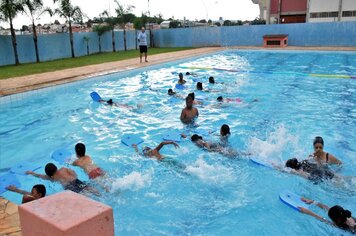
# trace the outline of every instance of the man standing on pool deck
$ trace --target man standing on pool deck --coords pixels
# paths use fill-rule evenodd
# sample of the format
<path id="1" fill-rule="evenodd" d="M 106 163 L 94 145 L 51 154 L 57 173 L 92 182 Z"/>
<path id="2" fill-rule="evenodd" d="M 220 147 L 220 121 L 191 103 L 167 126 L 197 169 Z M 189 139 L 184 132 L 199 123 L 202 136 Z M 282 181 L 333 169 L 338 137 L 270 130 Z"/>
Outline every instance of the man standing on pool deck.
<path id="1" fill-rule="evenodd" d="M 138 35 L 138 39 L 140 51 L 140 63 L 142 63 L 142 54 L 145 53 L 145 62 L 148 62 L 147 57 L 147 36 L 145 32 L 145 28 L 143 27 L 142 26 L 141 31 Z"/>
<path id="2" fill-rule="evenodd" d="M 186 107 L 182 110 L 180 118 L 181 121 L 186 124 L 190 123 L 194 121 L 194 118 L 198 117 L 199 114 L 198 109 L 193 107 L 193 100 L 191 96 L 187 96 L 186 99 Z"/>

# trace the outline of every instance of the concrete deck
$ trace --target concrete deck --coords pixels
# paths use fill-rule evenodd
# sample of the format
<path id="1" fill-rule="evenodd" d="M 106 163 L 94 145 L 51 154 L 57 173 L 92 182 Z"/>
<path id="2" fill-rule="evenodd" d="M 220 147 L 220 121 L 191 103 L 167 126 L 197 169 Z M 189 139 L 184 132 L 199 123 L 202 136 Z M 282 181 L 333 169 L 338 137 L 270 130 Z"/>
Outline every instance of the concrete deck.
<path id="1" fill-rule="evenodd" d="M 21 236 L 20 220 L 18 212 L 18 206 L 11 202 L 1 197 L 0 198 L 0 235 L 3 236 Z"/>
<path id="2" fill-rule="evenodd" d="M 219 47 L 213 47 L 201 48 L 189 50 L 159 54 L 150 56 L 149 54 L 148 57 L 149 63 L 139 63 L 139 58 L 99 64 L 57 71 L 31 75 L 0 80 L 0 97 L 13 94 L 61 84 L 68 83 L 101 74 L 111 73 L 144 67 L 191 57 L 227 49 L 240 49 L 286 50 L 321 50 L 344 51 L 356 51 L 356 47 L 293 47 L 289 46 L 285 48 L 274 48 L 252 47 L 231 47 L 227 48 Z"/>

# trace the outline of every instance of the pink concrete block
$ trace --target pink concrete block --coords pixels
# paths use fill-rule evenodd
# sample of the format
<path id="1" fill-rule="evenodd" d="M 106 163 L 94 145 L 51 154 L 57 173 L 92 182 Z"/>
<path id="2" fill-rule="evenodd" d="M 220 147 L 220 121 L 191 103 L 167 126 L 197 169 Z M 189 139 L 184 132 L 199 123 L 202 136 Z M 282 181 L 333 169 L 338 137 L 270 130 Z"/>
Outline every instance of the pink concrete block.
<path id="1" fill-rule="evenodd" d="M 105 236 L 114 236 L 114 225 L 112 208 L 103 204 L 71 191 L 65 191 L 34 201 L 20 205 L 19 210 L 20 220 L 23 236 Z"/>

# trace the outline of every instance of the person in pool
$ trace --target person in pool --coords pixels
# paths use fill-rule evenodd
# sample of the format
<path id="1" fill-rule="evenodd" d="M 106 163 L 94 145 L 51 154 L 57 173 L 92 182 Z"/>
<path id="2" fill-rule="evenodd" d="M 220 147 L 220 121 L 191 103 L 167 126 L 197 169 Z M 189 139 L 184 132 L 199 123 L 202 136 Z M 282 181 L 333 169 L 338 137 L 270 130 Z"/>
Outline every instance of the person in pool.
<path id="1" fill-rule="evenodd" d="M 157 147 L 153 149 L 147 146 L 142 149 L 142 155 L 150 158 L 154 158 L 158 160 L 163 160 L 164 158 L 165 157 L 161 155 L 159 151 L 161 150 L 163 146 L 171 144 L 175 146 L 175 148 L 178 148 L 179 146 L 178 144 L 172 141 L 163 141 L 165 142 L 161 142 Z M 137 145 L 135 144 L 131 145 L 134 147 L 135 151 L 139 154 L 141 154 L 138 149 Z"/>
<path id="2" fill-rule="evenodd" d="M 134 107 L 129 106 L 129 105 L 117 103 L 118 102 L 113 102 L 113 100 L 112 99 L 106 100 L 102 100 L 102 99 L 98 101 L 101 103 L 103 103 L 110 106 L 114 106 L 124 108 L 130 109 L 134 109 Z"/>
<path id="3" fill-rule="evenodd" d="M 196 87 L 197 90 L 207 92 L 221 92 L 218 90 L 213 90 L 207 89 L 203 89 L 203 84 L 201 82 L 197 82 Z"/>
<path id="4" fill-rule="evenodd" d="M 325 153 L 323 149 L 324 147 L 324 141 L 322 137 L 318 136 L 313 140 L 314 153 L 310 155 L 317 163 L 322 164 L 336 164 L 341 165 L 342 163 L 341 161 L 331 154 L 326 152 Z"/>
<path id="5" fill-rule="evenodd" d="M 220 129 L 220 140 L 223 146 L 226 146 L 228 142 L 228 137 L 229 137 L 231 133 L 230 132 L 230 128 L 227 124 L 223 124 Z"/>
<path id="6" fill-rule="evenodd" d="M 193 105 L 202 105 L 203 103 L 199 101 L 195 100 L 195 93 L 193 92 L 191 93 L 189 93 L 188 96 L 190 96 L 193 100 Z"/>
<path id="7" fill-rule="evenodd" d="M 224 84 L 221 82 L 218 83 L 217 81 L 216 83 L 215 80 L 213 76 L 210 76 L 209 79 L 208 78 L 210 84 Z"/>
<path id="8" fill-rule="evenodd" d="M 25 203 L 45 197 L 46 193 L 46 188 L 44 185 L 40 184 L 33 186 L 31 192 L 29 192 L 19 189 L 15 186 L 11 185 L 6 188 L 7 190 L 18 193 L 23 195 L 22 202 L 23 203 Z"/>
<path id="9" fill-rule="evenodd" d="M 186 83 L 186 82 L 183 78 L 183 74 L 181 73 L 179 73 L 179 79 L 177 83 L 182 85 Z"/>
<path id="10" fill-rule="evenodd" d="M 333 221 L 332 222 L 317 214 L 308 209 L 301 207 L 299 207 L 299 209 L 302 213 L 310 215 L 321 221 L 322 221 L 337 227 L 350 232 L 354 234 L 356 233 L 356 218 L 352 217 L 352 213 L 348 210 L 346 210 L 342 207 L 338 205 L 335 205 L 330 208 L 327 206 L 319 202 L 305 198 L 302 197 L 301 200 L 308 204 L 313 204 L 317 206 L 322 209 L 326 210 L 328 213 L 329 218 Z"/>
<path id="11" fill-rule="evenodd" d="M 32 175 L 39 178 L 56 182 L 58 182 L 63 186 L 65 190 L 70 190 L 77 193 L 81 193 L 85 190 L 86 190 L 93 193 L 97 195 L 99 195 L 98 190 L 94 189 L 78 179 L 76 173 L 72 170 L 68 168 L 63 167 L 59 169 L 58 170 L 57 166 L 52 163 L 48 163 L 45 167 L 45 171 L 46 175 L 36 173 L 32 171 L 27 171 L 26 174 Z"/>
<path id="12" fill-rule="evenodd" d="M 191 141 L 197 145 L 197 146 L 206 150 L 210 152 L 216 152 L 224 155 L 228 157 L 236 157 L 238 154 L 235 150 L 226 148 L 220 144 L 218 143 L 206 142 L 208 141 L 203 140 L 203 137 L 196 134 L 195 134 L 191 136 Z"/>
<path id="13" fill-rule="evenodd" d="M 294 158 L 287 160 L 285 166 L 290 168 L 292 169 L 292 173 L 297 174 L 306 178 L 314 181 L 318 181 L 324 179 L 331 179 L 335 176 L 334 172 L 329 169 L 330 168 L 320 166 L 314 163 L 309 162 L 308 160 L 304 160 L 300 162 L 295 158 Z"/>
<path id="14" fill-rule="evenodd" d="M 191 96 L 187 96 L 186 99 L 186 107 L 183 109 L 182 110 L 180 117 L 180 119 L 183 123 L 188 124 L 193 122 L 195 118 L 199 116 L 199 113 L 197 108 L 193 107 L 193 100 Z"/>
<path id="15" fill-rule="evenodd" d="M 171 89 L 168 89 L 168 94 L 169 96 L 173 96 L 177 98 L 184 99 L 184 97 L 178 94 Z"/>

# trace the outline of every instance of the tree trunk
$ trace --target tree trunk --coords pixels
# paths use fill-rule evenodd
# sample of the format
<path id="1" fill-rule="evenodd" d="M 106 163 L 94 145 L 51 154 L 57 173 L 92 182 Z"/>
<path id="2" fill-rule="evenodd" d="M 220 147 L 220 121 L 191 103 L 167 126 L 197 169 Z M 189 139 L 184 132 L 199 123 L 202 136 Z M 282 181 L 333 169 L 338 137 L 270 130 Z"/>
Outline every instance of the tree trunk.
<path id="1" fill-rule="evenodd" d="M 87 54 L 89 57 L 89 43 L 87 41 L 86 45 L 87 43 Z"/>
<path id="2" fill-rule="evenodd" d="M 36 57 L 36 62 L 39 63 L 40 61 L 39 57 L 38 44 L 38 40 L 37 36 L 36 27 L 34 21 L 32 21 L 33 33 L 33 37 L 35 49 Z"/>
<path id="3" fill-rule="evenodd" d="M 99 53 L 101 53 L 101 36 L 99 34 Z"/>
<path id="4" fill-rule="evenodd" d="M 20 64 L 19 61 L 18 53 L 17 48 L 16 36 L 13 26 L 12 20 L 10 17 L 10 26 L 11 36 L 14 53 L 15 59 L 15 64 L 18 65 Z"/>
<path id="5" fill-rule="evenodd" d="M 116 52 L 115 41 L 114 29 L 112 29 L 112 40 L 113 52 Z"/>
<path id="6" fill-rule="evenodd" d="M 71 50 L 72 58 L 75 58 L 74 50 L 73 39 L 73 35 L 71 26 L 71 22 L 69 19 L 69 30 L 70 42 Z"/>
<path id="7" fill-rule="evenodd" d="M 127 51 L 126 38 L 126 34 L 125 25 L 124 28 L 124 32 L 123 30 L 124 36 L 124 50 Z"/>

